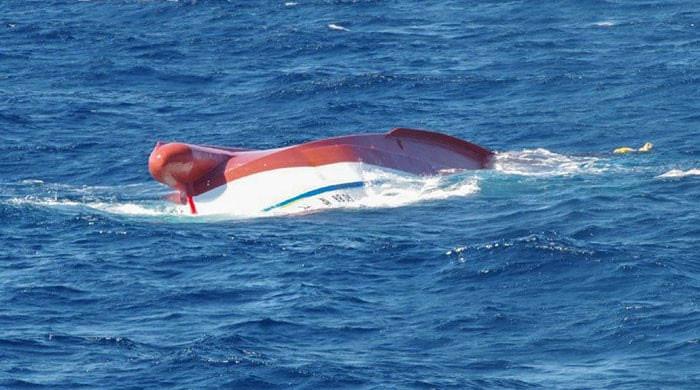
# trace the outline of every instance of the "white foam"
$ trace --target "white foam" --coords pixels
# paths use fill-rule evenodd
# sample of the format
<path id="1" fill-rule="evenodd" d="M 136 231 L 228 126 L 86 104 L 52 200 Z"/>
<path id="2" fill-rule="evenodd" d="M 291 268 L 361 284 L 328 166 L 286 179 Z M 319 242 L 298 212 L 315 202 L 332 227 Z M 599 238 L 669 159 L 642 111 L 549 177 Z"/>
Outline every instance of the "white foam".
<path id="1" fill-rule="evenodd" d="M 73 207 L 80 206 L 81 203 L 79 202 L 67 200 L 61 200 L 54 198 L 40 198 L 32 196 L 28 196 L 20 198 L 10 198 L 7 202 L 14 205 L 33 205 L 38 206 L 53 207 L 57 206 L 62 207 Z"/>
<path id="2" fill-rule="evenodd" d="M 96 202 L 83 204 L 87 207 L 113 214 L 135 216 L 161 216 L 184 215 L 184 209 L 176 206 L 177 205 L 167 205 L 149 206 L 133 203 L 106 203 Z"/>
<path id="3" fill-rule="evenodd" d="M 695 168 L 684 171 L 679 169 L 673 169 L 658 176 L 656 177 L 659 178 L 681 178 L 689 176 L 696 176 L 700 175 L 700 169 L 696 168 Z"/>
<path id="4" fill-rule="evenodd" d="M 612 20 L 605 20 L 603 21 L 595 22 L 594 25 L 598 27 L 612 27 L 616 25 L 618 23 Z"/>
<path id="5" fill-rule="evenodd" d="M 332 30 L 340 31 L 344 31 L 349 32 L 350 30 L 340 25 L 331 23 L 332 24 L 328 24 L 327 27 Z"/>
<path id="6" fill-rule="evenodd" d="M 536 149 L 527 149 L 520 151 L 513 151 L 497 153 L 494 162 L 494 169 L 500 172 L 514 175 L 547 177 L 552 176 L 565 176 L 577 174 L 598 174 L 604 172 L 607 168 L 599 163 L 602 161 L 599 158 L 587 156 L 569 156 L 552 152 L 542 148 Z"/>
<path id="7" fill-rule="evenodd" d="M 44 181 L 36 179 L 25 179 L 20 182 L 21 184 L 34 185 L 43 185 L 44 183 Z"/>
<path id="8" fill-rule="evenodd" d="M 480 188 L 476 177 L 441 176 L 421 177 L 383 171 L 371 172 L 364 172 L 364 179 L 367 184 L 361 188 L 346 190 L 342 191 L 351 195 L 353 201 L 345 203 L 334 203 L 329 205 L 313 202 L 303 209 L 295 208 L 282 208 L 269 211 L 248 210 L 244 213 L 239 210 L 228 213 L 219 213 L 214 216 L 221 217 L 246 218 L 258 218 L 276 216 L 306 214 L 331 209 L 358 209 L 395 208 L 432 200 L 441 200 L 456 197 L 466 197 L 478 192 Z"/>
<path id="9" fill-rule="evenodd" d="M 298 5 L 298 3 L 296 2 L 286 2 L 283 4 L 287 7 L 292 7 Z"/>
<path id="10" fill-rule="evenodd" d="M 423 201 L 440 200 L 456 197 L 465 197 L 478 192 L 480 188 L 476 177 L 452 176 L 415 177 L 390 174 L 383 171 L 372 176 L 371 172 L 367 174 L 371 184 L 366 187 L 364 196 L 349 207 L 374 208 L 390 208 L 403 206 Z"/>
<path id="11" fill-rule="evenodd" d="M 148 205 L 133 203 L 89 201 L 78 201 L 66 199 L 53 198 L 43 197 L 28 196 L 24 197 L 15 197 L 8 200 L 8 204 L 19 205 L 27 205 L 51 208 L 62 208 L 66 209 L 77 208 L 86 208 L 117 215 L 140 216 L 170 216 L 183 214 L 182 208 L 177 206 L 163 203 L 152 205 Z"/>
<path id="12" fill-rule="evenodd" d="M 268 212 L 257 209 L 243 210 L 224 208 L 209 216 L 197 215 L 198 219 L 243 219 L 285 215 L 319 211 L 330 208 L 390 208 L 404 206 L 418 202 L 468 196 L 479 191 L 478 178 L 471 172 L 468 177 L 463 173 L 447 176 L 420 177 L 386 170 L 371 170 L 363 172 L 363 179 L 368 185 L 352 190 L 352 202 L 336 203 L 329 207 L 324 207 L 322 202 L 318 202 L 319 206 L 305 209 L 283 208 Z M 17 195 L 2 201 L 8 204 L 47 208 L 71 212 L 95 211 L 112 215 L 152 217 L 192 217 L 186 206 L 156 200 L 153 191 L 160 187 L 145 184 L 117 187 L 101 187 L 73 186 L 61 184 L 41 184 L 47 191 L 42 194 L 36 194 L 36 188 L 31 188 L 32 195 L 22 196 Z M 149 194 L 144 200 L 115 200 L 115 194 L 120 187 L 122 192 L 119 196 Z M 26 190 L 39 184 L 31 181 L 22 183 Z"/>

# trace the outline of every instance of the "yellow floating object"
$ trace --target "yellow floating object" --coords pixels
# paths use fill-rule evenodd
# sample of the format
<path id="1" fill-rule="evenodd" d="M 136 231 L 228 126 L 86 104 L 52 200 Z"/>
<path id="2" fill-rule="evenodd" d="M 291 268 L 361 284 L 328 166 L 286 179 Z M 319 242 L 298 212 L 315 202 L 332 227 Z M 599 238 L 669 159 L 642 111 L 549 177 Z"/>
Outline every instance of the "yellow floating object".
<path id="1" fill-rule="evenodd" d="M 634 152 L 638 152 L 643 153 L 651 151 L 654 145 L 650 142 L 646 142 L 641 148 L 637 149 L 636 149 L 629 147 L 621 147 L 614 149 L 613 153 L 616 154 L 625 154 Z"/>
<path id="2" fill-rule="evenodd" d="M 649 142 L 647 142 L 639 149 L 637 150 L 640 152 L 648 152 L 653 148 L 653 144 Z"/>
<path id="3" fill-rule="evenodd" d="M 624 154 L 632 152 L 633 152 L 636 150 L 629 147 L 618 147 L 620 148 L 616 148 L 613 152 L 615 154 Z"/>

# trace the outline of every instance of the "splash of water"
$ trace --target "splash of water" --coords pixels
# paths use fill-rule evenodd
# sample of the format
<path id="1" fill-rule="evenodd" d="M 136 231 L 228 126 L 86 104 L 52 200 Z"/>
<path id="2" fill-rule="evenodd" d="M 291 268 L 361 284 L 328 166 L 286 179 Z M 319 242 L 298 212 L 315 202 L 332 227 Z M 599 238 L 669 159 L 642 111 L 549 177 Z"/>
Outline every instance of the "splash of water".
<path id="1" fill-rule="evenodd" d="M 549 177 L 558 176 L 567 176 L 579 174 L 599 174 L 605 172 L 608 168 L 600 158 L 589 156 L 569 156 L 552 152 L 542 148 L 535 149 L 527 149 L 520 151 L 512 151 L 497 153 L 495 157 L 494 165 L 494 169 L 499 172 L 511 175 L 530 176 Z"/>
<path id="2" fill-rule="evenodd" d="M 424 177 L 416 177 L 379 173 L 374 176 L 370 175 L 370 184 L 365 191 L 367 195 L 355 203 L 352 207 L 369 208 L 386 208 L 399 207 L 423 201 L 440 200 L 455 197 L 464 197 L 477 193 L 480 189 L 477 176 L 460 175 Z"/>
<path id="3" fill-rule="evenodd" d="M 394 208 L 427 201 L 469 196 L 479 191 L 478 177 L 473 173 L 466 175 L 464 173 L 447 176 L 437 176 L 423 177 L 389 172 L 382 170 L 368 170 L 362 173 L 366 185 L 352 193 L 353 202 L 344 203 L 336 203 L 325 205 L 318 203 L 302 210 L 296 209 L 283 209 L 270 212 L 234 213 L 238 217 L 259 217 L 314 213 L 319 211 L 338 208 L 349 209 Z"/>

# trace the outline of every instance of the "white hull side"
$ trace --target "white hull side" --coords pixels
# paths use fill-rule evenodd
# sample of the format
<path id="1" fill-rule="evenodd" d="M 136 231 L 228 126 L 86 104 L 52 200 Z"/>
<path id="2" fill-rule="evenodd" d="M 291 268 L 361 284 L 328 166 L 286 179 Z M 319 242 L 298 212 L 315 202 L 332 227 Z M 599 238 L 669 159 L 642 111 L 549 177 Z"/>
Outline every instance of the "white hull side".
<path id="1" fill-rule="evenodd" d="M 285 168 L 262 172 L 241 178 L 194 197 L 195 206 L 198 214 L 203 215 L 229 214 L 240 215 L 271 215 L 297 213 L 325 208 L 342 207 L 351 205 L 364 197 L 368 186 L 373 178 L 382 173 L 414 177 L 412 175 L 381 167 L 355 162 L 345 162 L 313 167 L 299 167 Z"/>

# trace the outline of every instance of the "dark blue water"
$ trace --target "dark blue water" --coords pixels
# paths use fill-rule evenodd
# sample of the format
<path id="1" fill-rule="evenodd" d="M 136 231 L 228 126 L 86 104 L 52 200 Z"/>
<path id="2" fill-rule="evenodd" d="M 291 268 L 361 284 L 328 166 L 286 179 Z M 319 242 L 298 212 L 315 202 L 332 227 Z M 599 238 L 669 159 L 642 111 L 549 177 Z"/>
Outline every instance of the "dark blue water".
<path id="1" fill-rule="evenodd" d="M 698 388 L 700 384 L 700 48 L 700 8 L 695 1 L 393 1 L 119 1 L 103 2 L 2 0 L 0 10 L 0 388 L 128 388 Z M 150 179 L 145 163 L 157 139 L 261 148 L 350 133 L 386 131 L 400 125 L 444 131 L 500 151 L 498 169 L 451 178 L 450 187 L 464 183 L 470 191 L 446 190 L 447 196 L 400 195 L 415 199 L 398 207 L 367 207 L 274 218 L 201 220 L 176 215 L 160 197 L 168 190 Z M 617 156 L 610 153 L 618 146 L 640 147 L 646 141 L 655 143 L 652 152 Z"/>

